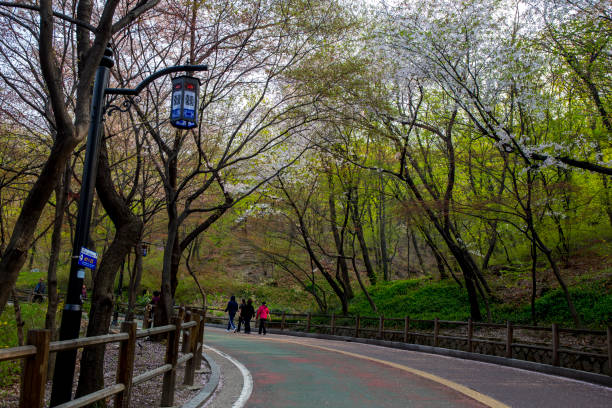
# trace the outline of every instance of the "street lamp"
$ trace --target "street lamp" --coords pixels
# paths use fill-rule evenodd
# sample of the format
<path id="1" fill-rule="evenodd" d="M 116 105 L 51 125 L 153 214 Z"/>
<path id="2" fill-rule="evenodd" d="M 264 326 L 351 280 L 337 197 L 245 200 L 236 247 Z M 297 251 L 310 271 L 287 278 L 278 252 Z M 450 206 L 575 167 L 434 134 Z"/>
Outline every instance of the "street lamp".
<path id="1" fill-rule="evenodd" d="M 102 120 L 104 113 L 109 106 L 105 106 L 104 102 L 106 95 L 123 95 L 129 98 L 124 105 L 128 109 L 133 102 L 130 96 L 135 96 L 150 83 L 161 76 L 176 72 L 186 72 L 207 71 L 207 65 L 186 65 L 170 67 L 156 72 L 145 79 L 133 89 L 119 88 L 107 88 L 110 68 L 114 65 L 112 50 L 108 46 L 96 72 L 92 98 L 90 125 L 88 133 L 77 219 L 67 294 L 60 327 L 60 340 L 68 340 L 78 338 L 80 330 L 82 311 L 81 293 L 86 268 L 95 269 L 97 261 L 97 254 L 86 248 L 88 240 L 91 217 L 91 212 L 101 138 Z M 58 352 L 51 397 L 51 406 L 59 405 L 71 400 L 77 349 Z M 198 85 L 195 89 L 189 89 L 189 98 L 187 102 L 181 101 L 181 120 L 185 121 L 183 128 L 192 128 L 197 126 L 197 93 L 199 86 L 199 80 L 191 77 L 182 77 L 186 79 L 183 83 Z M 185 116 L 185 112 L 192 115 L 192 117 Z M 183 100 L 187 94 L 183 91 Z"/>

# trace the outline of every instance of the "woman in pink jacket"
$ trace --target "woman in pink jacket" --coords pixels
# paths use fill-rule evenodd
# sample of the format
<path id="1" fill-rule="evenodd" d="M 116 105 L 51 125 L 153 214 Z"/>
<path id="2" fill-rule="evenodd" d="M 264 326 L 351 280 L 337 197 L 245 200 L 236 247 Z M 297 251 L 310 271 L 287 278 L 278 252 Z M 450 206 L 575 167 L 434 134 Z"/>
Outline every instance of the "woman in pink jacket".
<path id="1" fill-rule="evenodd" d="M 266 319 L 267 319 L 269 314 L 269 310 L 267 306 L 265 300 L 260 307 L 258 309 L 256 313 L 256 319 L 259 319 L 259 334 L 261 335 L 263 329 L 263 334 L 266 335 L 266 329 L 265 325 Z"/>

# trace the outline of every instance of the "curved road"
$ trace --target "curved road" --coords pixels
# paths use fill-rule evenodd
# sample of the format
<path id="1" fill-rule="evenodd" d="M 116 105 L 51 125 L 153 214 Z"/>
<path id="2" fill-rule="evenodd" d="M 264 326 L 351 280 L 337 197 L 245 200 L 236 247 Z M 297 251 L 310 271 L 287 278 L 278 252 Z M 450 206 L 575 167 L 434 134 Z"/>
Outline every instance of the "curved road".
<path id="1" fill-rule="evenodd" d="M 345 407 L 350 408 L 373 407 L 494 407 L 610 407 L 612 399 L 612 389 L 572 380 L 489 364 L 428 354 L 356 343 L 273 335 L 264 336 L 227 333 L 223 330 L 206 327 L 205 344 L 212 348 L 205 352 L 221 366 L 222 380 L 220 389 L 207 406 L 211 408 L 236 406 L 259 407 Z"/>

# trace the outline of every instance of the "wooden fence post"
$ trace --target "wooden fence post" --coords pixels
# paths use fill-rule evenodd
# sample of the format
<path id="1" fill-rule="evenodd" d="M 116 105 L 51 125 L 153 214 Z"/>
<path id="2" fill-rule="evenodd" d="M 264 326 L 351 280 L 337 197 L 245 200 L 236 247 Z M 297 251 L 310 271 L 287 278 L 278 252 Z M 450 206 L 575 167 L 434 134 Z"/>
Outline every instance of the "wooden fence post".
<path id="1" fill-rule="evenodd" d="M 312 313 L 308 312 L 307 317 L 307 321 L 306 332 L 310 332 L 311 324 L 311 314 Z"/>
<path id="2" fill-rule="evenodd" d="M 286 316 L 286 312 L 284 310 L 282 313 L 281 321 L 280 330 L 283 331 L 285 327 Z"/>
<path id="3" fill-rule="evenodd" d="M 187 353 L 191 353 L 193 354 L 192 358 L 187 361 L 185 365 L 184 375 L 184 379 L 183 384 L 191 386 L 194 382 L 194 377 L 197 358 L 198 340 L 198 335 L 200 327 L 200 315 L 194 312 L 192 320 L 196 322 L 196 325 L 189 329 L 190 333 L 187 337 L 187 341 L 189 342 L 188 347 Z M 185 342 L 185 335 L 184 337 L 183 337 Z M 200 354 L 201 357 L 201 351 Z"/>
<path id="4" fill-rule="evenodd" d="M 404 342 L 408 343 L 408 338 L 410 326 L 410 317 L 408 316 L 406 316 L 404 320 Z"/>
<path id="5" fill-rule="evenodd" d="M 378 338 L 380 339 L 383 339 L 384 323 L 384 315 L 381 314 L 379 317 Z"/>
<path id="6" fill-rule="evenodd" d="M 438 347 L 439 345 L 439 319 L 436 317 L 434 320 L 434 347 Z"/>
<path id="7" fill-rule="evenodd" d="M 196 332 L 196 337 L 195 341 L 196 345 L 193 362 L 194 366 L 194 370 L 200 370 L 202 362 L 202 356 L 203 340 L 202 340 L 204 332 L 205 316 L 206 311 L 198 311 L 194 310 L 193 318 L 199 322 Z"/>
<path id="8" fill-rule="evenodd" d="M 608 359 L 608 363 L 609 375 L 612 376 L 612 326 L 608 326 L 607 329 L 607 343 Z"/>
<path id="9" fill-rule="evenodd" d="M 125 388 L 122 392 L 116 394 L 115 398 L 114 407 L 121 408 L 125 408 L 129 407 L 133 374 L 133 370 L 135 355 L 136 337 L 137 323 L 132 321 L 130 322 L 123 322 L 121 326 L 121 331 L 128 334 L 128 340 L 121 342 L 119 352 L 119 358 L 117 366 L 116 381 L 119 384 L 124 384 Z"/>
<path id="10" fill-rule="evenodd" d="M 558 326 L 555 322 L 552 325 L 552 365 L 554 366 L 558 366 L 560 365 L 559 356 L 559 335 Z"/>
<path id="11" fill-rule="evenodd" d="M 359 337 L 360 323 L 360 315 L 358 314 L 356 315 L 355 330 L 355 337 L 357 338 Z"/>
<path id="12" fill-rule="evenodd" d="M 144 311 L 142 328 L 145 329 L 151 328 L 150 327 L 150 318 L 151 310 L 147 307 L 145 307 Z"/>
<path id="13" fill-rule="evenodd" d="M 183 332 L 181 349 L 182 353 L 187 353 L 191 351 L 189 351 L 190 345 L 190 335 L 192 331 L 191 328 L 181 331 Z M 192 319 L 192 313 L 190 310 L 186 310 L 184 322 L 190 322 Z"/>
<path id="14" fill-rule="evenodd" d="M 473 340 L 472 342 L 473 336 L 473 322 L 471 318 L 469 318 L 468 321 L 467 336 L 468 348 L 468 352 L 473 352 Z"/>
<path id="15" fill-rule="evenodd" d="M 174 403 L 174 395 L 176 379 L 176 371 L 178 356 L 178 349 L 181 329 L 182 319 L 179 317 L 173 317 L 172 323 L 176 328 L 168 333 L 165 363 L 172 365 L 172 369 L 164 373 L 161 402 L 161 407 L 171 407 Z"/>
<path id="16" fill-rule="evenodd" d="M 333 312 L 331 315 L 331 335 L 334 335 L 335 333 L 335 315 Z"/>
<path id="17" fill-rule="evenodd" d="M 513 332 L 513 326 L 511 321 L 507 321 L 507 326 L 506 347 L 506 358 L 512 358 L 512 352 Z"/>
<path id="18" fill-rule="evenodd" d="M 43 329 L 41 330 L 29 330 L 27 336 L 27 344 L 32 345 L 36 347 L 36 355 L 26 357 L 21 379 L 20 396 L 20 408 L 43 408 L 45 393 L 45 388 L 47 376 L 50 336 L 50 330 Z"/>

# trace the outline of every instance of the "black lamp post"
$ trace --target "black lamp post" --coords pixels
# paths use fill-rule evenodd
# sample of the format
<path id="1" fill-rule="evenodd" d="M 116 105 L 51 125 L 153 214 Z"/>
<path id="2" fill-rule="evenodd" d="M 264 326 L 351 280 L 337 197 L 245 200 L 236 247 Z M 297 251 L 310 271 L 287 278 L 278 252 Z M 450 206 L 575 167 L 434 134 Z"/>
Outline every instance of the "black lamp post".
<path id="1" fill-rule="evenodd" d="M 111 94 L 130 96 L 136 95 L 153 80 L 170 73 L 185 71 L 191 72 L 207 70 L 207 65 L 183 66 L 170 67 L 156 72 L 145 79 L 135 89 L 108 88 L 109 70 L 113 67 L 112 50 L 107 48 L 97 70 L 94 85 L 91 109 L 90 125 L 87 140 L 85 158 L 75 234 L 67 294 L 60 327 L 60 341 L 78 338 L 80 330 L 82 311 L 82 302 L 81 297 L 83 281 L 85 276 L 85 267 L 96 269 L 97 254 L 87 249 L 93 196 L 99 153 L 103 115 L 107 107 L 104 103 L 105 96 Z M 50 404 L 54 406 L 71 401 L 77 350 L 58 351 Z M 181 111 L 176 124 L 171 120 L 172 124 L 180 128 L 188 129 L 197 126 L 197 107 L 199 80 L 191 77 L 184 77 L 183 84 L 191 84 L 187 91 L 183 91 L 180 104 Z M 128 99 L 127 107 L 133 103 Z"/>

